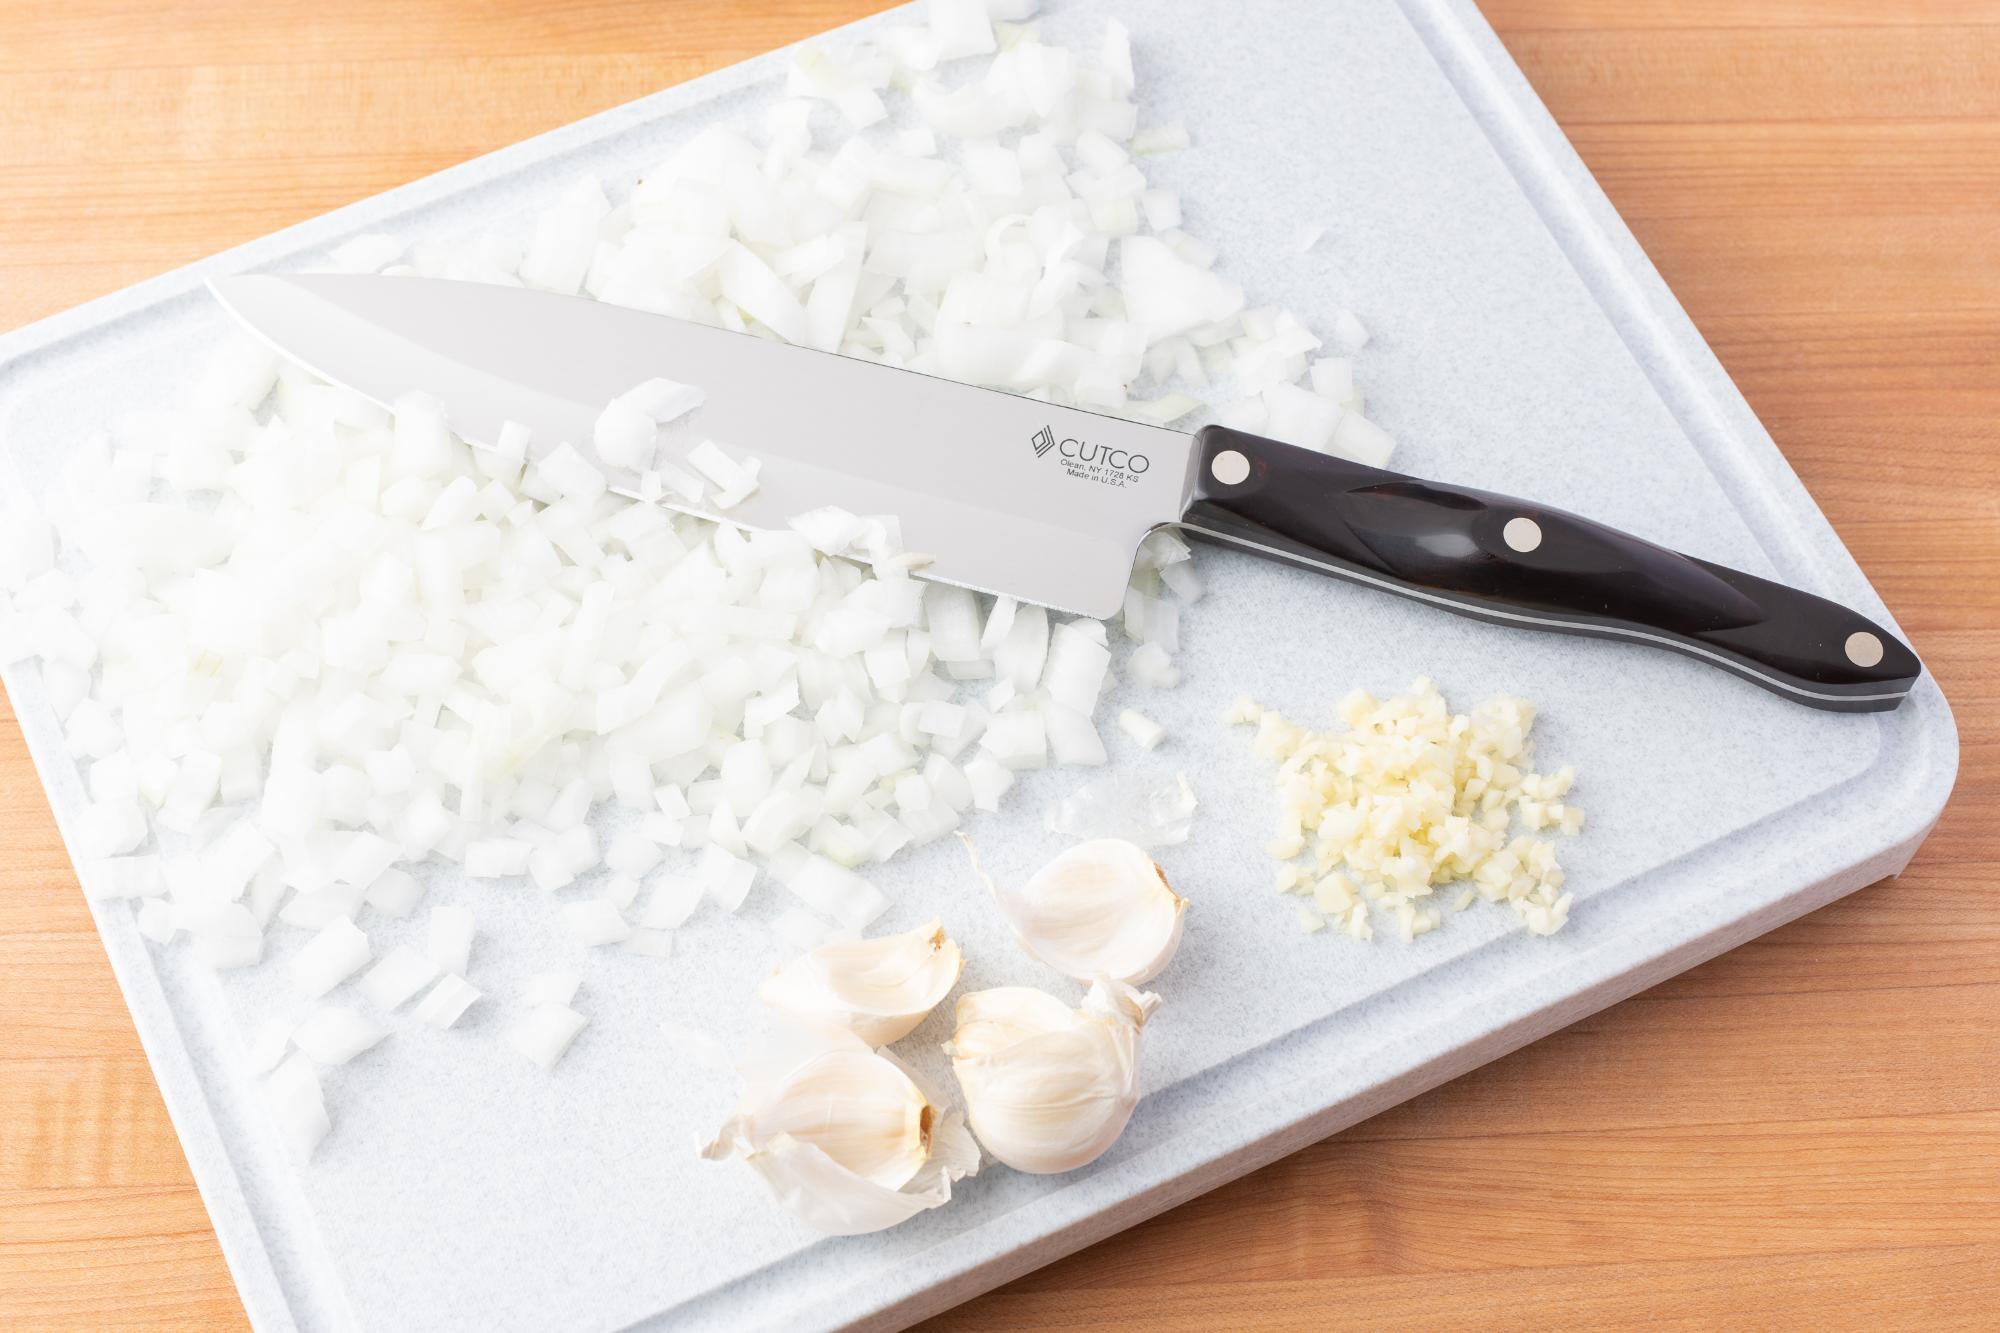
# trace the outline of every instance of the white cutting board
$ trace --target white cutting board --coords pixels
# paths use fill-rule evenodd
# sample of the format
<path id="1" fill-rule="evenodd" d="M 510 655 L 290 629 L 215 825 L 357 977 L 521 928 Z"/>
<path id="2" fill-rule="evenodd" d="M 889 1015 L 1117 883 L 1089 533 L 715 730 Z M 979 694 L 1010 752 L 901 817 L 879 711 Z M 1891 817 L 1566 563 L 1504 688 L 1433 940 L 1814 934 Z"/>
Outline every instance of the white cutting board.
<path id="1" fill-rule="evenodd" d="M 437 884 L 429 902 L 468 901 L 480 922 L 471 978 L 500 997 L 541 967 L 583 965 L 590 1027 L 551 1077 L 499 1043 L 505 1009 L 489 1002 L 448 1034 L 400 1020 L 387 1043 L 326 1077 L 334 1131 L 308 1166 L 290 1161 L 268 1128 L 239 1048 L 259 1016 L 294 1011 L 278 965 L 220 978 L 139 938 L 124 904 L 98 909 L 101 931 L 245 1301 L 260 1328 L 899 1327 L 1330 1133 L 1903 866 L 1942 806 L 1956 767 L 1956 732 L 1930 681 L 1887 716 L 1813 713 L 1688 660 L 1634 647 L 1489 627 L 1230 552 L 1202 553 L 1213 593 L 1184 619 L 1186 686 L 1143 701 L 1173 738 L 1144 761 L 1120 739 L 1113 757 L 1142 772 L 1188 772 L 1204 804 L 1194 838 L 1164 858 L 1193 911 L 1145 1043 L 1145 1100 L 1124 1139 L 1089 1169 L 1045 1179 L 991 1166 L 945 1208 L 872 1238 L 819 1239 L 768 1204 L 748 1170 L 696 1161 L 692 1147 L 730 1100 L 721 1081 L 674 1058 L 656 1032 L 662 1018 L 732 1037 L 775 950 L 761 928 L 785 895 L 764 886 L 739 920 L 701 917 L 668 961 L 578 951 L 555 932 L 548 898 Z M 1397 467 L 1572 508 L 1650 538 L 1843 600 L 1886 623 L 1888 614 L 1472 6 L 1467 0 L 1265 0 L 1224 9 L 1196 0 L 1068 0 L 1045 20 L 1051 37 L 1093 45 L 1110 14 L 1133 29 L 1145 123 L 1184 120 L 1197 147 L 1149 164 L 1253 301 L 1287 304 L 1324 330 L 1339 308 L 1356 309 L 1377 335 L 1359 361 L 1373 416 L 1402 440 Z M 1269 883 L 1269 770 L 1219 715 L 1237 693 L 1319 722 L 1350 687 L 1395 691 L 1423 672 L 1461 709 L 1501 691 L 1535 700 L 1542 762 L 1575 765 L 1589 830 L 1562 847 L 1577 903 L 1568 930 L 1545 941 L 1483 904 L 1412 946 L 1301 934 Z M 602 174 L 616 191 L 705 124 L 749 116 L 782 90 L 781 57 L 767 56 L 563 129 L 0 338 L 0 447 L 6 496 L 39 491 L 70 444 L 126 407 L 161 399 L 225 322 L 199 286 L 211 274 L 310 265 L 362 230 L 439 239 L 515 225 L 578 170 Z M 933 845 L 881 870 L 896 930 L 941 912 L 971 958 L 967 986 L 1019 981 L 1074 992 L 1012 948 L 952 845 Z M 993 873 L 1019 876 L 1056 848 L 1039 815 L 1081 777 L 1075 770 L 1023 782 L 1007 812 L 972 825 Z M 61 821 L 82 795 L 34 669 L 4 677 Z M 366 922 L 379 952 L 422 929 L 410 922 Z M 903 1046 L 928 1050 L 947 1034 L 943 1012 Z M 1302 222 L 1329 229 L 1310 255 L 1290 245 Z"/>

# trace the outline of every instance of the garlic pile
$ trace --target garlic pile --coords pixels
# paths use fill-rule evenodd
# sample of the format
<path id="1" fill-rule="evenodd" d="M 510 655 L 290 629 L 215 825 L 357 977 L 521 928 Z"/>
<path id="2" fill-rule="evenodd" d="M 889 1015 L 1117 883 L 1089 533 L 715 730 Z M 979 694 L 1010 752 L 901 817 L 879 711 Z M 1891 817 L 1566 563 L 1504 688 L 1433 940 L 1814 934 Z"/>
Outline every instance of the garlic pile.
<path id="1" fill-rule="evenodd" d="M 1530 832 L 1552 829 L 1574 835 L 1582 828 L 1583 811 L 1562 802 L 1575 778 L 1568 766 L 1549 776 L 1523 771 L 1535 710 L 1524 700 L 1503 697 L 1486 702 L 1469 714 L 1453 715 L 1431 680 L 1419 678 L 1408 693 L 1382 702 L 1359 690 L 1342 701 L 1339 712 L 1347 732 L 1310 733 L 1245 698 L 1230 709 L 1229 722 L 1257 725 L 1257 752 L 1279 762 L 1280 820 L 1269 851 L 1280 860 L 1278 888 L 1310 899 L 1298 907 L 1301 926 L 1310 933 L 1332 922 L 1355 938 L 1372 938 L 1371 905 L 1388 914 L 1405 941 L 1440 925 L 1441 911 L 1429 901 L 1436 886 L 1470 879 L 1453 906 L 1460 911 L 1477 898 L 1507 903 L 1533 934 L 1550 935 L 1566 922 L 1571 901 L 1552 842 L 1508 832 L 1517 815 Z"/>
<path id="2" fill-rule="evenodd" d="M 1174 893 L 1152 856 L 1128 841 L 1105 838 L 1082 843 L 1057 856 L 1018 888 L 1002 888 L 987 878 L 987 885 L 1025 952 L 1070 977 L 1085 981 L 1103 977 L 1136 986 L 1153 978 L 1169 964 L 1180 942 L 1187 902 Z"/>
<path id="3" fill-rule="evenodd" d="M 836 1235 L 883 1229 L 949 1200 L 951 1181 L 976 1172 L 980 1154 L 954 1113 L 941 1113 L 902 1064 L 879 1047 L 910 1034 L 957 983 L 964 960 L 940 921 L 898 935 L 823 944 L 776 968 L 758 989 L 759 998 L 785 1020 L 738 1069 L 742 1087 L 739 1109 L 703 1153 L 708 1159 L 741 1158 L 759 1172 L 777 1200 L 814 1228 Z M 1106 839 L 1071 847 L 1015 892 L 991 888 L 1021 942 L 1040 959 L 1091 983 L 1079 1009 L 1030 987 L 1001 987 L 960 997 L 954 1036 L 945 1046 L 979 1144 L 1008 1165 L 1033 1174 L 1067 1171 L 1094 1161 L 1120 1136 L 1139 1099 L 1140 1032 L 1160 1000 L 1119 978 L 1143 980 L 1165 968 L 1179 942 L 1186 903 L 1169 889 L 1163 873 L 1138 846 Z"/>
<path id="4" fill-rule="evenodd" d="M 982 1146 L 1002 1162 L 1028 1173 L 1053 1173 L 1074 1169 L 1095 1160 L 1119 1137 L 1138 1102 L 1140 1031 L 1159 1003 L 1158 996 L 1103 977 L 1094 981 L 1080 1008 L 1073 1010 L 1044 992 L 1026 987 L 1008 987 L 967 994 L 957 1002 L 957 1031 L 946 1049 L 967 1104 L 969 1121 Z"/>
<path id="5" fill-rule="evenodd" d="M 980 1156 L 957 1113 L 939 1111 L 903 1067 L 842 1028 L 805 1025 L 774 1030 L 756 1061 L 742 1065 L 742 1107 L 702 1152 L 707 1159 L 740 1158 L 759 1174 L 778 1201 L 811 1227 L 831 1235 L 855 1235 L 884 1229 L 949 1200 L 953 1181 L 976 1173 Z"/>

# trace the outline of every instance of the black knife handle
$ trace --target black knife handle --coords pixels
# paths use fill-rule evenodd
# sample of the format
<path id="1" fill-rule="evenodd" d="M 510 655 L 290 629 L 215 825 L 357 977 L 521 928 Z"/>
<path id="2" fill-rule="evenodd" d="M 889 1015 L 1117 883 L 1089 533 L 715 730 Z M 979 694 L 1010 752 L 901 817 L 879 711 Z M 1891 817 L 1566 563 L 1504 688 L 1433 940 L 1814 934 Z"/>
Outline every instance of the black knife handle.
<path id="1" fill-rule="evenodd" d="M 1842 606 L 1806 592 L 1664 548 L 1567 512 L 1491 493 L 1424 481 L 1218 426 L 1199 432 L 1193 495 L 1182 522 L 1197 533 L 1492 622 L 1634 641 L 1685 653 L 1729 670 L 1798 703 L 1839 712 L 1887 711 L 1899 705 L 1923 670 L 1914 653 L 1884 628 Z"/>

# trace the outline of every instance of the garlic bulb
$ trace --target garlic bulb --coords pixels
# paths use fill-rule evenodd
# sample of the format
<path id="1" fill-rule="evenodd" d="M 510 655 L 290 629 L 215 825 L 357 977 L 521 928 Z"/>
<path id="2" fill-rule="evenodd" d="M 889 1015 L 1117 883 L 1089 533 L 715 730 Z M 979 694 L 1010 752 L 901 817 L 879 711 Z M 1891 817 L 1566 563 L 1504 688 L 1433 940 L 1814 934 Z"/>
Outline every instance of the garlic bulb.
<path id="1" fill-rule="evenodd" d="M 1025 1173 L 1052 1173 L 1074 1169 L 1096 1159 L 1119 1137 L 1137 1102 L 1140 1029 L 1159 1003 L 1158 996 L 1100 976 L 1077 1011 L 1042 991 L 1025 987 L 1007 987 L 965 995 L 957 1002 L 957 1032 L 946 1047 L 967 1105 L 969 1122 L 981 1145 L 996 1158 Z"/>
<path id="2" fill-rule="evenodd" d="M 936 919 L 913 931 L 869 940 L 831 942 L 807 953 L 775 970 L 759 989 L 759 997 L 773 1007 L 811 1021 L 831 1023 L 853 1033 L 872 1048 L 888 1044 L 910 1033 L 955 985 L 963 966 L 961 952 Z"/>
<path id="3" fill-rule="evenodd" d="M 1058 855 L 1018 889 L 1003 889 L 986 880 L 1022 947 L 1040 961 L 1073 978 L 1086 981 L 1102 976 L 1131 985 L 1143 984 L 1162 972 L 1175 955 L 1182 933 L 1187 901 L 1175 893 L 1147 851 L 1121 839 L 1099 839 L 1081 843 Z"/>
<path id="4" fill-rule="evenodd" d="M 976 1172 L 980 1153 L 956 1113 L 941 1114 L 901 1065 L 872 1050 L 855 1035 L 834 1027 L 805 1026 L 775 1032 L 759 1055 L 738 1068 L 744 1083 L 742 1105 L 702 1153 L 711 1160 L 738 1156 L 758 1172 L 779 1202 L 817 1230 L 839 1236 L 883 1230 L 949 1200 L 951 1181 Z"/>

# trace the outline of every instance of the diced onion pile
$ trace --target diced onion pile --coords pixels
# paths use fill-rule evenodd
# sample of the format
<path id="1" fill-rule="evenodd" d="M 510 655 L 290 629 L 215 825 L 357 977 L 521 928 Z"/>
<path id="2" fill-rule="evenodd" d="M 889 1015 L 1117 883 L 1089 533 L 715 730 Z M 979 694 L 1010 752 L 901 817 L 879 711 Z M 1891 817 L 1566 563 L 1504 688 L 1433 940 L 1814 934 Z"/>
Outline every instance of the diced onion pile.
<path id="1" fill-rule="evenodd" d="M 1325 311 L 1331 346 L 1289 309 L 1247 306 L 1243 290 L 1214 271 L 1217 249 L 1186 231 L 1179 197 L 1147 182 L 1144 159 L 1189 144 L 1181 125 L 1140 128 L 1130 38 L 1114 19 L 1095 58 L 1041 40 L 1020 0 L 931 0 L 928 27 L 892 27 L 876 42 L 842 52 L 807 46 L 792 57 L 785 96 L 764 113 L 760 133 L 720 126 L 701 132 L 615 204 L 598 179 L 580 178 L 536 222 L 525 248 L 503 237 L 404 248 L 387 236 L 358 237 L 335 258 L 345 269 L 440 276 L 548 288 L 1161 424 L 1189 417 L 1212 395 L 1226 396 L 1221 422 L 1381 466 L 1394 440 L 1366 417 L 1351 358 L 1370 338 L 1351 311 Z M 631 468 L 642 464 L 652 425 L 694 405 L 668 392 L 625 396 L 599 423 L 596 445 L 607 461 Z M 891 106 L 908 111 L 892 129 Z"/>
<path id="2" fill-rule="evenodd" d="M 217 969 L 257 964 L 274 923 L 298 932 L 284 949 L 295 992 L 313 1002 L 352 982 L 376 1017 L 333 1002 L 259 1034 L 253 1055 L 286 1135 L 309 1152 L 329 1123 L 313 1063 L 340 1063 L 382 1039 L 392 1012 L 447 1029 L 479 1001 L 470 912 L 434 908 L 422 950 L 400 943 L 378 954 L 361 923 L 412 914 L 424 890 L 408 867 L 447 862 L 468 878 L 567 894 L 559 924 L 577 943 L 659 956 L 703 902 L 734 912 L 766 875 L 796 898 L 776 927 L 792 949 L 863 928 L 888 904 L 857 869 L 954 830 L 970 809 L 995 810 L 1018 770 L 1106 761 L 1094 715 L 1111 659 L 1104 626 L 913 579 L 890 522 L 827 511 L 798 516 L 791 531 L 747 533 L 609 494 L 596 463 L 645 464 L 654 429 L 700 403 L 698 388 L 653 380 L 609 404 L 591 439 L 535 450 L 517 428 L 476 452 L 450 434 L 438 403 L 412 394 L 386 412 L 240 341 L 225 346 L 178 407 L 135 414 L 77 446 L 42 515 L 11 512 L 0 526 L 0 659 L 36 658 L 90 797 L 66 831 L 96 895 L 136 902 L 141 930 L 164 945 L 182 935 Z M 596 181 L 580 181 L 537 220 L 525 246 L 497 236 L 415 248 L 370 235 L 342 248 L 339 267 L 529 283 L 1163 423 L 1185 417 L 1218 376 L 1235 380 L 1232 423 L 1379 463 L 1390 440 L 1363 416 L 1351 368 L 1288 310 L 1250 309 L 1137 159 L 1188 144 L 1180 126 L 1139 128 L 1127 36 L 1114 22 L 1095 62 L 990 16 L 980 0 L 936 0 L 927 27 L 892 28 L 875 47 L 800 54 L 759 135 L 710 129 L 614 205 Z M 1184 545 L 1165 532 L 1146 543 L 1122 617 L 1137 684 L 1174 686 L 1180 607 L 1202 594 Z M 508 1027 L 508 1042 L 544 1067 L 559 1058 L 584 1021 L 544 989 Z M 756 465 L 717 448 L 692 461 L 703 478 L 648 472 L 651 497 L 707 482 L 737 500 L 756 485 Z M 1149 749 L 1165 734 L 1136 711 L 1120 727 Z M 1341 313 L 1332 334 L 1350 352 L 1368 335 Z M 870 129 L 907 96 L 914 127 Z"/>
<path id="3" fill-rule="evenodd" d="M 1278 762 L 1279 828 L 1268 850 L 1279 859 L 1278 888 L 1310 900 L 1296 906 L 1301 927 L 1311 933 L 1330 923 L 1358 938 L 1372 938 L 1371 906 L 1386 915 L 1404 941 L 1438 927 L 1443 916 L 1432 900 L 1435 886 L 1470 880 L 1453 905 L 1460 911 L 1477 898 L 1509 904 L 1533 934 L 1550 935 L 1566 922 L 1571 902 L 1552 841 L 1509 832 L 1516 817 L 1530 833 L 1553 829 L 1572 836 L 1582 830 L 1583 811 L 1563 801 L 1575 778 L 1568 766 L 1549 776 L 1524 771 L 1535 710 L 1526 701 L 1502 696 L 1467 714 L 1452 714 L 1433 682 L 1419 678 L 1406 694 L 1381 702 L 1358 690 L 1339 705 L 1344 732 L 1312 733 L 1246 699 L 1233 706 L 1228 720 L 1257 726 L 1256 751 Z"/>

